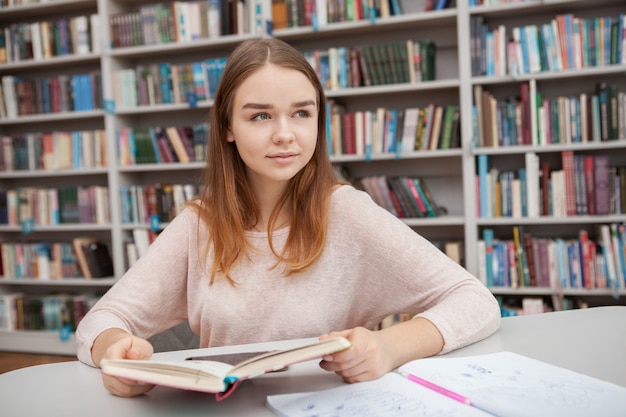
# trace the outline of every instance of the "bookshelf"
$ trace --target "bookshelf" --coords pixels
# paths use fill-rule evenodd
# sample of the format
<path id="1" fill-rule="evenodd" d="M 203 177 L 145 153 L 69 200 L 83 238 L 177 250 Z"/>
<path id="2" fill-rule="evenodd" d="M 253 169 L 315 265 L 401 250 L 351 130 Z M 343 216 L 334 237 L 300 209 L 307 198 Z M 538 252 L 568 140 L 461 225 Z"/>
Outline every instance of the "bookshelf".
<path id="1" fill-rule="evenodd" d="M 447 9 L 424 12 L 426 0 L 410 1 L 399 1 L 405 9 L 402 15 L 329 23 L 318 27 L 300 26 L 277 29 L 271 35 L 286 41 L 303 51 L 430 39 L 436 46 L 436 78 L 431 81 L 327 89 L 328 98 L 341 105 L 347 113 L 373 111 L 382 106 L 399 110 L 430 105 L 457 105 L 460 109 L 460 148 L 374 153 L 367 155 L 334 154 L 330 157 L 335 166 L 355 179 L 371 176 L 418 176 L 427 183 L 437 203 L 447 209 L 447 215 L 430 218 L 404 218 L 405 223 L 435 243 L 461 241 L 465 266 L 476 275 L 479 269 L 478 245 L 484 229 L 494 228 L 499 238 L 509 238 L 512 225 L 524 225 L 525 230 L 569 236 L 578 228 L 625 220 L 625 215 L 595 216 L 575 216 L 556 219 L 549 217 L 513 219 L 479 217 L 476 207 L 479 197 L 475 190 L 478 154 L 486 154 L 492 164 L 521 166 L 527 151 L 557 161 L 560 151 L 570 149 L 583 153 L 609 153 L 617 161 L 624 155 L 622 142 L 500 148 L 475 147 L 471 114 L 475 86 L 480 86 L 501 98 L 518 93 L 520 84 L 534 79 L 541 91 L 550 94 L 577 92 L 580 84 L 594 85 L 597 78 L 601 77 L 625 87 L 623 76 L 626 66 L 618 65 L 522 75 L 485 76 L 472 74 L 470 29 L 472 16 L 483 15 L 489 24 L 514 26 L 546 21 L 559 13 L 571 11 L 584 16 L 618 15 L 619 0 L 583 1 L 528 1 L 517 4 L 471 7 L 464 1 L 452 2 Z M 106 279 L 69 279 L 45 281 L 33 278 L 0 280 L 0 293 L 20 292 L 31 294 L 69 293 L 78 295 L 103 293 L 124 273 L 129 263 L 127 246 L 137 232 L 157 231 L 168 223 L 160 219 L 129 221 L 123 217 L 120 189 L 158 184 L 197 184 L 204 164 L 198 161 L 175 163 L 118 164 L 118 131 L 170 126 L 192 126 L 205 123 L 212 103 L 210 97 L 196 100 L 190 95 L 173 102 L 123 106 L 116 99 L 119 72 L 162 63 L 174 66 L 223 57 L 240 41 L 261 35 L 247 32 L 187 41 L 109 48 L 115 34 L 109 23 L 112 16 L 138 12 L 143 7 L 158 3 L 151 1 L 68 0 L 0 8 L 0 25 L 4 27 L 16 22 L 36 22 L 51 18 L 94 15 L 98 30 L 90 52 L 0 64 L 0 76 L 45 77 L 94 71 L 101 71 L 102 107 L 91 110 L 29 115 L 0 119 L 0 134 L 7 135 L 67 130 L 103 130 L 106 138 L 106 166 L 50 171 L 20 170 L 0 173 L 0 188 L 78 186 L 99 185 L 108 187 L 110 218 L 106 224 L 72 224 L 36 226 L 26 234 L 23 225 L 0 225 L 0 239 L 4 241 L 69 240 L 77 236 L 95 236 L 108 246 L 114 261 L 114 276 Z M 18 331 L 0 333 L 0 350 L 74 353 L 73 343 L 60 341 L 59 331 Z M 491 288 L 494 294 L 519 298 L 527 296 L 558 297 L 555 290 L 540 288 Z M 623 301 L 624 289 L 620 290 L 621 299 L 613 300 L 609 291 L 567 289 L 565 295 L 614 303 Z"/>
<path id="2" fill-rule="evenodd" d="M 600 231 L 602 227 L 623 224 L 625 209 L 616 206 L 611 199 L 611 209 L 595 213 L 597 183 L 593 182 L 594 178 L 615 178 L 615 173 L 599 173 L 589 168 L 594 174 L 586 178 L 584 168 L 566 175 L 574 177 L 574 192 L 562 191 L 558 172 L 565 170 L 564 154 L 572 154 L 578 159 L 606 157 L 611 168 L 624 165 L 624 128 L 612 136 L 602 137 L 599 122 L 595 132 L 593 117 L 584 118 L 578 107 L 584 102 L 588 109 L 587 114 L 592 114 L 592 96 L 600 94 L 598 87 L 601 82 L 615 86 L 619 92 L 626 88 L 623 63 L 609 61 L 610 53 L 606 48 L 607 61 L 601 63 L 599 52 L 590 55 L 593 22 L 609 15 L 615 22 L 624 9 L 615 1 L 549 1 L 487 6 L 481 5 L 470 7 L 468 13 L 469 24 L 481 18 L 491 32 L 503 26 L 510 35 L 514 28 L 527 28 L 534 24 L 540 31 L 560 16 L 569 14 L 573 20 L 580 19 L 581 43 L 581 62 L 567 61 L 570 67 L 554 68 L 550 58 L 541 63 L 549 64 L 536 72 L 520 69 L 514 74 L 509 66 L 504 73 L 493 71 L 489 76 L 474 67 L 468 89 L 464 105 L 477 104 L 477 91 L 488 91 L 497 102 L 504 102 L 509 97 L 522 96 L 522 87 L 531 93 L 538 92 L 540 104 L 530 109 L 537 117 L 531 123 L 537 133 L 529 132 L 530 141 L 508 145 L 504 134 L 496 145 L 485 136 L 476 136 L 470 122 L 466 120 L 467 137 L 476 137 L 472 148 L 474 177 L 480 173 L 480 161 L 488 161 L 486 168 L 497 173 L 508 171 L 514 176 L 501 183 L 504 190 L 520 177 L 520 170 L 530 174 L 540 186 L 530 192 L 529 205 L 538 207 L 534 215 L 530 211 L 515 215 L 505 211 L 499 214 L 492 204 L 489 213 L 483 212 L 485 199 L 480 193 L 485 189 L 490 190 L 488 200 L 505 201 L 493 194 L 495 186 L 482 187 L 475 194 L 478 204 L 472 208 L 476 222 L 466 238 L 478 242 L 474 255 L 468 255 L 468 268 L 480 275 L 484 269 L 485 256 L 480 243 L 489 242 L 489 233 L 493 233 L 496 240 L 504 244 L 515 240 L 515 228 L 532 237 L 534 244 L 547 240 L 571 242 L 574 247 L 580 247 L 581 231 L 588 232 L 588 239 L 594 242 L 599 268 L 595 273 L 584 272 L 585 260 L 576 262 L 580 271 L 572 272 L 569 265 L 550 265 L 540 273 L 549 278 L 542 284 L 515 288 L 515 282 L 496 282 L 490 290 L 505 301 L 527 298 L 538 299 L 556 309 L 563 308 L 563 302 L 571 307 L 618 303 L 623 305 L 625 293 L 623 278 L 617 287 L 606 281 L 602 262 L 604 243 Z M 561 209 L 570 195 L 576 196 L 577 186 L 580 198 L 572 197 L 574 212 L 564 213 Z M 560 124 L 557 110 L 566 111 L 568 124 Z M 565 97 L 564 107 L 550 107 L 547 100 L 557 103 Z M 547 259 L 558 259 L 564 256 L 555 249 Z M 532 168 L 536 162 L 540 172 Z M 547 169 L 542 175 L 541 168 L 545 165 Z M 580 133 L 587 131 L 586 140 Z M 549 186 L 542 182 L 550 178 Z M 548 48 L 544 56 L 550 57 Z"/>

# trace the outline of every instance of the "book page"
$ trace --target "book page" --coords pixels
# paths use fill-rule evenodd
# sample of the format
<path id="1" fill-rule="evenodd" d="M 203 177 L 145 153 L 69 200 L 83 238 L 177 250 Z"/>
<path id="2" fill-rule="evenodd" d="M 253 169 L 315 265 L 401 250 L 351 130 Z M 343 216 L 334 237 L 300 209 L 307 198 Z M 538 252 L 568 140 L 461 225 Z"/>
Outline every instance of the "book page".
<path id="1" fill-rule="evenodd" d="M 376 380 L 353 384 L 348 384 L 335 388 L 316 392 L 276 395 L 268 396 L 266 406 L 278 416 L 285 417 L 411 417 L 419 416 L 430 417 L 494 417 L 489 414 L 475 408 L 450 399 L 414 383 L 395 373 L 390 373 Z"/>
<path id="2" fill-rule="evenodd" d="M 501 352 L 492 354 L 457 358 L 431 358 L 416 360 L 400 367 L 400 370 L 420 377 L 469 398 L 474 406 L 490 412 L 501 417 L 552 417 L 557 416 L 580 417 L 598 416 L 609 417 L 623 417 L 626 409 L 626 388 L 520 355 L 510 352 Z"/>

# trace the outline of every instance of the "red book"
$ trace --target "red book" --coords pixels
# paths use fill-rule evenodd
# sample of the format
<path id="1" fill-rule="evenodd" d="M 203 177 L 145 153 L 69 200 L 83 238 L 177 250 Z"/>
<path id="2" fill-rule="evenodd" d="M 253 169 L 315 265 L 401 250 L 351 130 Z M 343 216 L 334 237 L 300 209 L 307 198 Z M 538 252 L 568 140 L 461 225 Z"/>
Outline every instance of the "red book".
<path id="1" fill-rule="evenodd" d="M 342 126 L 343 132 L 343 154 L 356 154 L 356 141 L 355 118 L 355 113 L 349 112 L 343 113 L 343 122 Z"/>
<path id="2" fill-rule="evenodd" d="M 424 216 L 428 216 L 428 212 L 426 207 L 420 196 L 418 191 L 416 187 L 411 178 L 405 178 L 406 183 L 412 195 L 420 210 L 424 215 Z"/>
<path id="3" fill-rule="evenodd" d="M 521 124 L 522 136 L 523 144 L 527 145 L 531 145 L 531 108 L 529 87 L 528 83 L 521 83 L 520 86 L 521 115 Z"/>
<path id="4" fill-rule="evenodd" d="M 600 215 L 607 215 L 611 213 L 610 202 L 610 195 L 611 195 L 609 175 L 610 170 L 609 167 L 609 159 L 608 155 L 596 155 L 594 158 L 594 197 L 589 201 L 594 200 L 595 214 Z"/>
<path id="5" fill-rule="evenodd" d="M 568 216 L 574 216 L 577 214 L 576 207 L 576 191 L 575 182 L 574 159 L 573 151 L 562 151 L 561 155 L 562 157 L 562 166 L 565 176 L 565 188 L 566 196 L 565 200 L 566 204 L 566 212 Z"/>
<path id="6" fill-rule="evenodd" d="M 587 214 L 592 215 L 596 215 L 595 198 L 595 189 L 594 172 L 595 170 L 594 165 L 595 157 L 592 155 L 584 155 L 584 173 L 586 189 L 587 209 Z"/>

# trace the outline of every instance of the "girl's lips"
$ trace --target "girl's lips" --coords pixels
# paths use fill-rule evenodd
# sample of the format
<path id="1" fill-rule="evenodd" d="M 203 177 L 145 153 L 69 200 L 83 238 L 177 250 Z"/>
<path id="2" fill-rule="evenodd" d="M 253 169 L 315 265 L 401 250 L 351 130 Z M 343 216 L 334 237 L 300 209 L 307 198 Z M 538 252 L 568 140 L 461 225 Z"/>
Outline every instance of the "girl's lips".
<path id="1" fill-rule="evenodd" d="M 286 153 L 279 153 L 268 156 L 271 158 L 285 158 L 292 157 L 296 155 L 296 153 L 290 152 Z"/>
<path id="2" fill-rule="evenodd" d="M 296 158 L 297 154 L 295 153 L 282 153 L 278 154 L 270 155 L 269 158 L 273 161 L 280 164 L 286 164 L 290 163 Z"/>

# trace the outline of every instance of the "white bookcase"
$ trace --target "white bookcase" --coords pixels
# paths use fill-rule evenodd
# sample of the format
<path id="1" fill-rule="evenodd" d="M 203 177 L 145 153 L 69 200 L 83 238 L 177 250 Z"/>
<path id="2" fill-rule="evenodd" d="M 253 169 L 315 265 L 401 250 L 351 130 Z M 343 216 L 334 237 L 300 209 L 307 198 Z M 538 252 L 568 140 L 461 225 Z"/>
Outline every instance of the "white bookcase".
<path id="1" fill-rule="evenodd" d="M 496 22 L 513 25 L 548 19 L 557 13 L 571 10 L 584 15 L 618 14 L 621 0 L 583 1 L 531 1 L 513 5 L 469 7 L 465 1 L 458 0 L 456 6 L 442 11 L 422 12 L 425 0 L 401 2 L 412 9 L 402 16 L 329 24 L 316 30 L 306 27 L 275 30 L 273 36 L 284 40 L 302 50 L 392 41 L 430 39 L 437 44 L 436 80 L 428 82 L 342 89 L 327 92 L 328 97 L 344 105 L 347 111 L 373 110 L 380 106 L 401 109 L 413 106 L 422 107 L 430 103 L 460 105 L 462 147 L 457 149 L 404 153 L 398 158 L 394 155 L 373 155 L 370 160 L 355 156 L 332 156 L 333 163 L 346 167 L 354 178 L 372 175 L 398 176 L 411 175 L 424 178 L 438 203 L 448 209 L 448 215 L 435 218 L 404 219 L 409 226 L 433 241 L 463 241 L 465 266 L 476 274 L 478 265 L 476 244 L 484 227 L 499 227 L 504 235 L 516 223 L 548 233 L 571 234 L 578 226 L 626 220 L 626 215 L 606 218 L 521 219 L 482 219 L 477 217 L 475 183 L 477 153 L 487 153 L 494 159 L 503 158 L 504 163 L 523 154 L 525 150 L 516 148 L 478 149 L 473 147 L 471 111 L 473 87 L 480 84 L 505 93 L 526 77 L 472 77 L 470 65 L 470 16 L 479 13 Z M 0 278 L 0 293 L 17 291 L 38 294 L 62 292 L 89 293 L 106 291 L 126 270 L 125 242 L 130 239 L 134 228 L 150 228 L 148 224 L 121 224 L 119 187 L 130 185 L 145 185 L 153 183 L 197 183 L 204 163 L 118 166 L 116 160 L 116 130 L 123 128 L 206 123 L 211 102 L 205 101 L 192 108 L 187 104 L 169 104 L 120 110 L 107 105 L 107 110 L 73 113 L 59 113 L 0 120 L 0 135 L 56 130 L 105 129 L 107 138 L 108 167 L 102 169 L 59 172 L 37 171 L 0 172 L 0 188 L 14 188 L 27 185 L 56 186 L 63 184 L 96 184 L 109 186 L 111 224 L 105 225 L 82 225 L 39 227 L 25 235 L 20 227 L 0 225 L 0 241 L 70 239 L 75 236 L 92 235 L 101 239 L 108 245 L 114 261 L 115 276 L 109 279 L 42 281 L 34 279 L 9 280 Z M 84 13 L 97 13 L 99 17 L 100 52 L 93 54 L 0 64 L 0 75 L 46 75 L 96 69 L 102 70 L 103 98 L 110 104 L 114 96 L 113 72 L 143 64 L 163 62 L 179 63 L 224 56 L 238 43 L 255 35 L 233 35 L 190 42 L 111 49 L 109 19 L 113 14 L 138 10 L 138 6 L 157 2 L 125 0 L 68 0 L 0 8 L 0 26 Z M 0 350 L 7 350 L 72 354 L 74 350 L 73 338 L 61 343 L 56 332 L 29 332 L 0 332 Z M 535 76 L 539 83 L 556 91 L 564 85 L 593 84 L 598 77 L 616 78 L 623 87 L 626 65 Z M 621 141 L 574 148 L 581 151 L 598 149 L 625 154 Z M 552 295 L 552 290 L 532 288 L 523 291 L 494 289 L 494 293 L 506 295 Z M 581 290 L 570 294 L 587 297 L 604 296 L 609 294 Z M 537 153 L 559 152 L 564 147 L 536 148 Z"/>
<path id="2" fill-rule="evenodd" d="M 541 73 L 497 76 L 470 76 L 469 82 L 462 78 L 462 109 L 471 108 L 474 96 L 472 91 L 477 85 L 488 91 L 499 100 L 504 100 L 507 96 L 519 94 L 520 84 L 533 82 L 544 97 L 553 98 L 595 92 L 597 83 L 601 81 L 617 85 L 622 92 L 626 87 L 624 73 L 626 65 L 610 65 Z M 471 195 L 471 207 L 467 207 L 466 215 L 472 229 L 466 231 L 466 243 L 477 242 L 485 229 L 494 230 L 496 238 L 507 240 L 513 239 L 513 226 L 520 226 L 534 237 L 576 239 L 580 229 L 588 230 L 590 239 L 599 241 L 598 226 L 626 221 L 625 214 L 597 215 L 582 215 L 559 217 L 545 215 L 518 218 L 504 217 L 481 218 L 474 203 L 481 197 L 468 191 L 466 195 Z M 581 1 L 560 1 L 526 2 L 504 5 L 471 7 L 462 20 L 481 15 L 491 30 L 503 24 L 510 36 L 512 27 L 548 23 L 557 15 L 571 12 L 575 17 L 588 18 L 611 16 L 615 19 L 625 9 L 619 1 Z M 576 154 L 587 155 L 608 154 L 611 166 L 621 166 L 625 165 L 624 153 L 625 139 L 622 135 L 618 139 L 599 142 L 499 147 L 474 147 L 467 143 L 473 156 L 466 161 L 467 173 L 477 174 L 477 155 L 487 155 L 490 168 L 495 167 L 502 171 L 524 168 L 525 154 L 529 152 L 537 154 L 541 162 L 549 162 L 551 169 L 559 169 L 561 165 L 561 152 L 572 151 Z M 591 305 L 599 305 L 615 303 L 624 304 L 625 289 L 622 282 L 620 290 L 608 289 L 549 288 L 541 287 L 526 288 L 492 287 L 492 292 L 504 299 L 528 297 L 543 298 L 558 307 L 562 296 L 582 301 Z M 469 244 L 466 267 L 475 273 L 479 270 L 479 257 L 476 251 L 477 245 Z M 463 117 L 464 139 L 473 137 L 471 121 Z M 468 176 L 468 190 L 474 186 Z M 461 50 L 472 47 L 467 41 Z"/>

